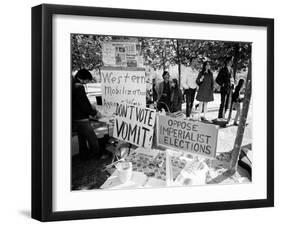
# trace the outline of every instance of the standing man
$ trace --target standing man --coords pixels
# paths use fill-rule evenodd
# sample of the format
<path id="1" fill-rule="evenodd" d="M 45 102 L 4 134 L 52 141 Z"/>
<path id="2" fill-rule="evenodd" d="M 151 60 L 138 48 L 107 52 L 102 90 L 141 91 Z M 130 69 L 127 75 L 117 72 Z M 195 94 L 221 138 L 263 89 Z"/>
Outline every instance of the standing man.
<path id="1" fill-rule="evenodd" d="M 197 74 L 194 72 L 195 73 L 186 74 L 184 78 L 183 77 L 182 86 L 184 89 L 184 93 L 186 97 L 186 117 L 189 118 L 192 111 L 195 95 L 197 87 L 196 81 L 197 77 Z M 194 71 L 195 70 L 193 68 L 192 71 Z"/>
<path id="2" fill-rule="evenodd" d="M 76 74 L 72 82 L 72 126 L 73 130 L 77 131 L 78 136 L 79 148 L 79 154 L 81 160 L 86 160 L 92 157 L 99 157 L 100 153 L 100 149 L 97 137 L 90 123 L 89 118 L 91 116 L 97 118 L 101 116 L 97 110 L 92 107 L 86 94 L 85 89 L 83 84 L 85 84 L 92 80 L 92 76 L 90 72 L 85 69 L 80 69 Z"/>
<path id="3" fill-rule="evenodd" d="M 232 57 L 228 57 L 225 61 L 224 66 L 225 67 L 221 68 L 216 79 L 217 84 L 220 85 L 221 100 L 218 117 L 220 119 L 224 119 L 225 117 L 225 112 L 227 111 L 229 102 L 230 100 L 231 102 L 230 97 L 231 93 L 234 86 L 234 80 L 232 74 Z"/>
<path id="4" fill-rule="evenodd" d="M 159 83 L 157 87 L 156 86 L 157 98 L 157 107 L 160 111 L 163 107 L 165 110 L 166 111 L 170 111 L 171 103 L 171 85 L 169 79 L 170 79 L 170 75 L 168 71 L 164 71 L 162 75 L 163 79 L 163 81 Z"/>

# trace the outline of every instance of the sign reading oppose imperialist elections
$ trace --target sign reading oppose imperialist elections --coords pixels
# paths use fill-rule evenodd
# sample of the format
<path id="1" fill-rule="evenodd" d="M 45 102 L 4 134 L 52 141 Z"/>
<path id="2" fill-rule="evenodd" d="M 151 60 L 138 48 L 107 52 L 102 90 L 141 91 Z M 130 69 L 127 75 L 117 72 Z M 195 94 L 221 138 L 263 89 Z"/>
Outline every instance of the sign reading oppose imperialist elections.
<path id="1" fill-rule="evenodd" d="M 216 153 L 217 140 L 218 134 L 218 130 L 217 126 L 196 121 L 192 121 L 188 120 L 175 118 L 167 116 L 159 115 L 158 121 L 157 132 L 157 138 L 158 144 L 170 148 L 182 150 L 190 153 L 199 155 L 211 158 L 215 157 Z"/>
<path id="2" fill-rule="evenodd" d="M 115 110 L 114 126 L 113 131 L 113 137 L 138 146 L 146 148 L 151 148 L 153 137 L 154 126 L 156 114 L 156 111 L 153 109 L 141 107 L 133 105 L 121 104 L 117 103 Z"/>
<path id="3" fill-rule="evenodd" d="M 112 115 L 116 108 L 116 103 L 122 103 L 145 107 L 146 103 L 146 84 L 145 73 L 144 69 L 142 70 L 120 70 L 112 68 L 109 69 L 105 68 L 101 70 L 102 95 L 104 110 L 104 114 L 108 116 Z"/>

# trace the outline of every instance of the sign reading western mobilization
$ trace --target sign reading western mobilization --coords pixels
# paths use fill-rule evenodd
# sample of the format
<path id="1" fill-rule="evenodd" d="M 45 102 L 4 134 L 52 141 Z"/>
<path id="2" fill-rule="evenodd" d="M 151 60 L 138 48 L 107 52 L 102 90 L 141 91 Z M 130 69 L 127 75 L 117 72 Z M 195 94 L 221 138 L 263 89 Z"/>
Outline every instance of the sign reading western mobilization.
<path id="1" fill-rule="evenodd" d="M 116 108 L 116 103 L 122 103 L 145 107 L 146 103 L 146 85 L 145 70 L 140 68 L 132 69 L 126 68 L 126 70 L 122 70 L 115 68 L 111 67 L 102 69 L 101 73 L 102 91 L 102 97 L 104 109 L 104 114 L 108 116 L 112 115 Z"/>
<path id="2" fill-rule="evenodd" d="M 154 126 L 156 114 L 156 111 L 153 109 L 141 107 L 134 105 L 121 104 L 117 103 L 115 110 L 115 114 L 113 132 L 113 137 L 138 146 L 146 148 L 151 148 L 153 137 Z"/>
<path id="3" fill-rule="evenodd" d="M 190 153 L 200 155 L 206 157 L 211 158 L 215 157 L 216 153 L 217 140 L 218 134 L 218 130 L 217 126 L 196 121 L 192 121 L 188 120 L 175 118 L 167 116 L 159 115 L 158 121 L 157 132 L 157 137 L 158 145 L 161 145 L 170 148 L 182 150 Z"/>

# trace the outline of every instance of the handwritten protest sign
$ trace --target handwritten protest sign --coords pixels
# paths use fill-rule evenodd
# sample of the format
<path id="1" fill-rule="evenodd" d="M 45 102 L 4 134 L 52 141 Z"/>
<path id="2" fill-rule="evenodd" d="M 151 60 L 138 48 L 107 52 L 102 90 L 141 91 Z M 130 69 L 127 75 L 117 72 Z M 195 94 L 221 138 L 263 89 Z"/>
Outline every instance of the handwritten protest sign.
<path id="1" fill-rule="evenodd" d="M 151 148 L 153 137 L 154 126 L 156 113 L 155 109 L 146 108 L 133 105 L 121 104 L 116 105 L 115 113 L 113 133 L 113 137 L 138 146 L 146 148 Z"/>
<path id="2" fill-rule="evenodd" d="M 116 104 L 119 103 L 133 104 L 133 105 L 145 107 L 146 103 L 146 87 L 145 70 L 141 69 L 129 70 L 131 69 L 122 70 L 111 67 L 112 68 L 103 68 L 101 72 L 102 92 L 102 96 L 104 108 L 104 114 L 108 116 L 112 115 L 116 108 Z"/>
<path id="3" fill-rule="evenodd" d="M 217 126 L 196 121 L 192 121 L 188 120 L 171 117 L 167 116 L 159 115 L 157 124 L 157 139 L 158 145 L 161 145 L 165 147 L 181 150 L 194 154 L 200 155 L 206 157 L 211 158 L 215 157 L 216 153 L 217 140 L 218 134 L 218 130 Z"/>

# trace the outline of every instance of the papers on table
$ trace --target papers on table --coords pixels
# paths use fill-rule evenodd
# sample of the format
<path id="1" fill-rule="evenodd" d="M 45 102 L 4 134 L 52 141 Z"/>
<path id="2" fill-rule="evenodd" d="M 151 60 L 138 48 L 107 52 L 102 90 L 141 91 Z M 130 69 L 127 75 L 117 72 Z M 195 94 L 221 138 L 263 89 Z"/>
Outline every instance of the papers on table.
<path id="1" fill-rule="evenodd" d="M 133 172 L 131 180 L 125 183 L 121 183 L 117 173 L 117 170 L 115 170 L 115 171 L 101 187 L 101 189 L 115 189 L 134 188 L 139 188 L 144 186 L 148 178 L 147 177 L 147 176 L 140 172 Z"/>
<path id="2" fill-rule="evenodd" d="M 139 188 L 146 187 L 144 188 L 155 187 L 163 187 L 167 184 L 166 183 L 164 180 L 148 177 L 143 173 L 139 172 L 133 172 L 131 180 L 125 183 L 121 183 L 121 182 L 117 174 L 117 169 L 100 188 L 103 189 L 122 189 Z"/>
<path id="3" fill-rule="evenodd" d="M 137 155 L 141 155 L 146 156 L 152 159 L 153 161 L 158 154 L 159 154 L 159 150 L 153 149 L 147 149 L 140 147 L 139 147 L 133 151 L 139 154 Z"/>
<path id="4" fill-rule="evenodd" d="M 146 188 L 147 188 L 154 187 L 152 188 L 159 187 L 164 187 L 166 186 L 166 182 L 163 180 L 150 177 L 149 176 L 148 180 L 144 186 Z"/>

